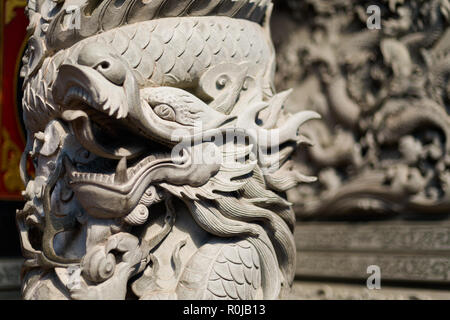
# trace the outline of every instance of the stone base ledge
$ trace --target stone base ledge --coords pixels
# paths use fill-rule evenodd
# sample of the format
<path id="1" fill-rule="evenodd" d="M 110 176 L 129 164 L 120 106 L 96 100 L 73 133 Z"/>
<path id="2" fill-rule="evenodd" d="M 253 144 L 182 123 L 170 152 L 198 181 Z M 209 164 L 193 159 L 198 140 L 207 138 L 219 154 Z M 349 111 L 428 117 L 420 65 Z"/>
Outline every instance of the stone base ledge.
<path id="1" fill-rule="evenodd" d="M 0 291 L 19 290 L 21 285 L 20 282 L 20 273 L 23 262 L 23 259 L 19 258 L 0 258 Z"/>
<path id="2" fill-rule="evenodd" d="M 392 287 L 383 286 L 378 290 L 368 290 L 364 285 L 342 284 L 334 284 L 319 282 L 295 281 L 291 295 L 286 298 L 290 300 L 418 300 L 450 300 L 450 291 L 439 290 Z"/>

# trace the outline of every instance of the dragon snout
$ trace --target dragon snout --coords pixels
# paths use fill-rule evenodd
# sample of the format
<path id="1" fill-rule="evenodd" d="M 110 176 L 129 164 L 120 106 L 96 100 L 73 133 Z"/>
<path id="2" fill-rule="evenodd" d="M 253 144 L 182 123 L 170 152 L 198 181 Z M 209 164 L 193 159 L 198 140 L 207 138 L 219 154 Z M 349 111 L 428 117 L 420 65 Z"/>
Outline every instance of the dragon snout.
<path id="1" fill-rule="evenodd" d="M 91 44 L 83 47 L 79 54 L 78 59 L 78 64 L 84 66 L 90 67 L 94 69 L 102 75 L 108 80 L 116 85 L 121 86 L 123 85 L 126 79 L 127 75 L 127 70 L 122 62 L 119 57 L 116 57 L 105 49 L 105 47 L 100 46 L 96 44 Z"/>

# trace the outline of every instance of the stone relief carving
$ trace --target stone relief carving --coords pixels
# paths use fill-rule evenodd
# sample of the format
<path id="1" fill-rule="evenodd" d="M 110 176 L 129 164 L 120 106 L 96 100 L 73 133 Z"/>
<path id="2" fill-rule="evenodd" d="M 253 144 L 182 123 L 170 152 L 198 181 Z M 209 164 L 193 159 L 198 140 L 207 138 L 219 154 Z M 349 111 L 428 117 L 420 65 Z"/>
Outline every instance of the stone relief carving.
<path id="1" fill-rule="evenodd" d="M 450 5 L 448 0 L 412 1 L 359 1 L 316 0 L 288 1 L 292 14 L 286 13 L 273 23 L 278 53 L 277 87 L 295 87 L 288 108 L 291 112 L 303 105 L 318 111 L 325 117 L 323 121 L 314 121 L 304 126 L 304 133 L 315 143 L 315 147 L 296 156 L 295 168 L 319 177 L 319 183 L 299 187 L 288 193 L 288 199 L 293 202 L 297 217 L 343 217 L 354 213 L 386 216 L 393 213 L 426 214 L 448 213 L 450 208 L 449 169 L 450 159 L 449 76 L 450 42 L 449 21 Z M 370 30 L 367 26 L 369 5 L 377 5 L 381 10 L 381 30 Z"/>
<path id="2" fill-rule="evenodd" d="M 300 283 L 295 283 L 293 291 L 295 292 L 294 299 L 309 300 L 449 300 L 449 292 L 444 290 L 440 291 L 438 290 L 430 291 L 430 290 L 390 287 L 383 287 L 383 290 L 371 290 L 364 286 L 349 284 L 311 284 L 307 282 L 298 282 Z"/>
<path id="3" fill-rule="evenodd" d="M 298 130 L 308 120 L 319 119 L 319 114 L 310 110 L 288 115 L 282 108 L 291 91 L 276 93 L 273 84 L 276 59 L 269 28 L 272 4 L 269 0 L 184 1 L 140 0 L 110 1 L 76 0 L 59 1 L 41 0 L 28 4 L 30 38 L 22 72 L 25 78 L 23 103 L 28 142 L 21 164 L 21 174 L 26 186 L 26 205 L 17 214 L 25 261 L 23 272 L 23 296 L 28 299 L 276 299 L 290 289 L 295 273 L 296 250 L 293 235 L 295 216 L 290 203 L 285 198 L 285 192 L 299 183 L 316 180 L 292 170 L 291 155 L 297 146 L 310 143 Z M 67 23 L 73 6 L 80 8 L 80 29 L 69 28 Z M 26 168 L 29 157 L 33 162 L 36 172 L 31 177 Z M 215 161 L 206 161 L 209 154 Z"/>

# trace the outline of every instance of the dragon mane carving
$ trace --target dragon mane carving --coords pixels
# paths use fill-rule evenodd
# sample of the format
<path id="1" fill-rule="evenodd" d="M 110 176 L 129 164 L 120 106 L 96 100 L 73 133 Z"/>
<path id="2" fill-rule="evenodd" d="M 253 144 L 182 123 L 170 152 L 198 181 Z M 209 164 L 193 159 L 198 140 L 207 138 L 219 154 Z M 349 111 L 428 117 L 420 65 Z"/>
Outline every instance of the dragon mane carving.
<path id="1" fill-rule="evenodd" d="M 297 131 L 308 120 L 320 118 L 316 112 L 286 113 L 282 108 L 291 91 L 276 94 L 273 82 L 276 59 L 269 28 L 272 5 L 271 0 L 149 0 L 100 1 L 96 0 L 36 0 L 28 3 L 30 39 L 22 71 L 24 82 L 23 112 L 28 135 L 27 146 L 21 162 L 21 174 L 26 186 L 26 206 L 16 214 L 26 263 L 23 270 L 23 296 L 27 299 L 276 299 L 292 285 L 295 269 L 296 251 L 293 236 L 295 216 L 290 204 L 285 198 L 285 191 L 302 182 L 311 182 L 315 179 L 293 171 L 290 156 L 298 145 L 311 143 Z M 68 28 L 68 22 L 73 6 L 80 9 L 80 28 Z M 30 157 L 36 172 L 31 177 L 26 168 Z M 205 161 L 209 154 L 216 161 Z"/>

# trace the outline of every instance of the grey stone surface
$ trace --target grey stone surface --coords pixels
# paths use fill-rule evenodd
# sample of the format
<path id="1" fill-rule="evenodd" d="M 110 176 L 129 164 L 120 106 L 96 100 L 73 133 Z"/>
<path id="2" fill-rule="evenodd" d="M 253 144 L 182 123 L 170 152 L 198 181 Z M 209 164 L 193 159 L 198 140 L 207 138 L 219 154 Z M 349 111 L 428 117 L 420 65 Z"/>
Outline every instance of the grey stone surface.
<path id="1" fill-rule="evenodd" d="M 28 4 L 30 39 L 24 61 L 24 118 L 27 129 L 27 145 L 22 161 L 22 177 L 26 185 L 24 193 L 27 203 L 17 214 L 25 261 L 23 296 L 28 299 L 275 299 L 286 295 L 295 273 L 296 251 L 294 238 L 295 216 L 290 204 L 282 195 L 301 182 L 312 182 L 316 179 L 293 170 L 289 157 L 299 145 L 311 144 L 299 129 L 307 121 L 320 118 L 318 113 L 310 111 L 287 113 L 282 108 L 291 91 L 277 93 L 273 84 L 276 58 L 270 34 L 269 22 L 273 6 L 269 0 L 183 1 L 64 1 L 56 3 L 46 0 Z M 67 26 L 69 7 L 78 6 L 82 17 L 79 27 Z M 25 169 L 28 157 L 34 161 L 36 177 L 29 177 Z"/>
<path id="2" fill-rule="evenodd" d="M 0 258 L 0 291 L 17 290 L 20 286 L 20 270 L 23 263 L 23 259 L 18 258 L 14 259 L 10 258 Z"/>
<path id="3" fill-rule="evenodd" d="M 278 69 L 276 82 L 278 88 L 295 88 L 285 108 L 294 112 L 305 108 L 318 111 L 323 117 L 323 121 L 312 121 L 305 126 L 304 131 L 315 144 L 314 148 L 297 154 L 295 168 L 318 177 L 318 183 L 298 187 L 289 192 L 289 200 L 293 202 L 298 218 L 339 218 L 351 216 L 378 216 L 422 214 L 425 220 L 429 215 L 448 214 L 450 208 L 449 169 L 450 160 L 449 75 L 450 42 L 449 19 L 449 2 L 440 0 L 420 1 L 407 1 L 293 0 L 288 2 L 291 7 L 272 21 L 277 48 Z M 372 14 L 366 12 L 371 4 L 379 8 L 380 29 L 368 29 L 368 21 Z"/>
<path id="4" fill-rule="evenodd" d="M 295 237 L 298 251 L 297 258 L 297 276 L 303 279 L 314 278 L 321 278 L 330 280 L 339 279 L 365 281 L 370 275 L 367 271 L 368 267 L 374 265 L 379 267 L 381 271 L 381 280 L 389 283 L 400 281 L 419 288 L 425 285 L 438 287 L 448 285 L 450 279 L 449 230 L 449 221 L 443 221 L 387 221 L 351 223 L 345 222 L 304 222 L 297 225 Z"/>
<path id="5" fill-rule="evenodd" d="M 366 280 L 371 275 L 367 271 L 369 266 L 375 265 L 379 267 L 381 271 L 381 279 L 384 281 L 407 281 L 416 283 L 425 282 L 437 284 L 448 284 L 450 279 L 450 260 L 448 255 L 439 255 L 427 254 L 423 255 L 403 253 L 391 254 L 374 253 L 370 252 L 360 253 L 338 252 L 306 252 L 300 251 L 297 256 L 297 269 L 296 274 L 304 278 L 323 278 L 334 279 L 338 278 L 347 280 L 354 279 Z"/>
<path id="6" fill-rule="evenodd" d="M 21 300 L 22 298 L 21 293 L 19 289 L 15 290 L 5 290 L 0 291 L 0 300 Z"/>
<path id="7" fill-rule="evenodd" d="M 31 179 L 21 172 L 27 184 L 27 205 L 17 214 L 28 266 L 23 295 L 27 299 L 104 299 L 247 298 L 322 299 L 448 299 L 449 257 L 449 160 L 449 4 L 448 0 L 410 1 L 290 0 L 288 9 L 275 12 L 270 31 L 265 14 L 271 1 L 224 0 L 216 1 L 151 1 L 116 7 L 109 1 L 67 0 L 57 7 L 53 1 L 29 2 L 31 37 L 23 71 L 25 82 L 24 111 L 28 132 L 27 156 L 30 152 L 37 169 L 37 178 Z M 275 158 L 259 150 L 274 146 L 270 140 L 262 140 L 251 153 L 246 143 L 237 143 L 235 155 L 221 151 L 224 158 L 247 158 L 246 166 L 185 165 L 183 160 L 165 167 L 171 148 L 185 137 L 207 130 L 236 128 L 253 130 L 259 138 L 274 129 L 284 143 L 278 155 L 283 165 L 279 171 L 269 169 Z M 66 29 L 64 9 L 73 4 L 84 9 L 79 30 Z M 365 286 L 368 265 L 381 267 L 382 290 L 369 290 Z M 381 30 L 368 30 L 368 5 L 380 6 Z M 18 284 L 0 290 L 0 297 L 13 298 L 18 295 Z M 290 204 L 279 195 L 285 191 L 299 221 L 293 238 L 294 218 Z M 278 293 L 281 282 L 293 282 L 293 291 Z M 298 147 L 293 161 L 287 161 L 297 145 L 311 143 L 313 148 Z M 261 232 L 264 236 L 260 244 L 255 242 L 253 234 Z M 144 169 L 156 167 L 159 173 L 140 174 Z M 324 117 L 321 121 L 313 120 L 317 115 L 304 110 L 314 110 Z M 252 219 L 265 221 L 261 229 Z M 206 264 L 214 272 L 204 273 Z M 189 156 L 198 149 L 188 148 Z M 272 249 L 264 253 L 263 244 Z M 375 217 L 383 222 L 366 220 Z M 402 219 L 413 216 L 416 221 Z"/>
<path id="8" fill-rule="evenodd" d="M 440 220 L 436 221 L 379 221 L 351 223 L 345 222 L 304 222 L 297 224 L 295 236 L 297 250 L 304 251 L 331 251 L 364 252 L 380 252 L 384 253 L 407 252 L 411 254 L 424 254 L 431 253 L 444 255 L 448 254 L 450 247 L 450 221 L 446 220 Z"/>
<path id="9" fill-rule="evenodd" d="M 307 281 L 296 281 L 293 286 L 293 290 L 289 298 L 291 300 L 450 300 L 450 291 L 439 289 L 435 290 L 416 288 L 386 286 L 382 285 L 380 289 L 369 290 L 362 281 L 361 284 L 353 284 Z"/>
<path id="10" fill-rule="evenodd" d="M 449 2 L 444 0 L 412 1 L 288 0 L 284 11 L 279 11 L 273 20 L 273 37 L 277 50 L 278 68 L 276 83 L 278 89 L 294 88 L 285 108 L 292 112 L 311 108 L 323 115 L 323 121 L 312 121 L 303 127 L 303 131 L 314 143 L 315 147 L 294 155 L 294 169 L 319 177 L 316 183 L 298 186 L 288 192 L 288 200 L 293 202 L 298 221 L 296 230 L 297 258 L 297 279 L 318 281 L 311 288 L 304 286 L 297 287 L 295 296 L 331 299 L 375 298 L 363 285 L 368 276 L 367 266 L 375 265 L 381 268 L 381 282 L 393 289 L 402 284 L 411 288 L 412 298 L 415 291 L 425 293 L 424 297 L 438 298 L 430 288 L 448 289 L 449 265 L 450 257 L 448 253 L 449 171 L 449 60 L 450 55 Z M 369 11 L 369 5 L 378 9 L 379 28 L 369 29 L 375 11 Z M 384 295 L 381 289 L 379 297 L 391 299 L 409 298 L 400 292 Z M 350 284 L 356 282 L 361 284 L 360 289 Z"/>

